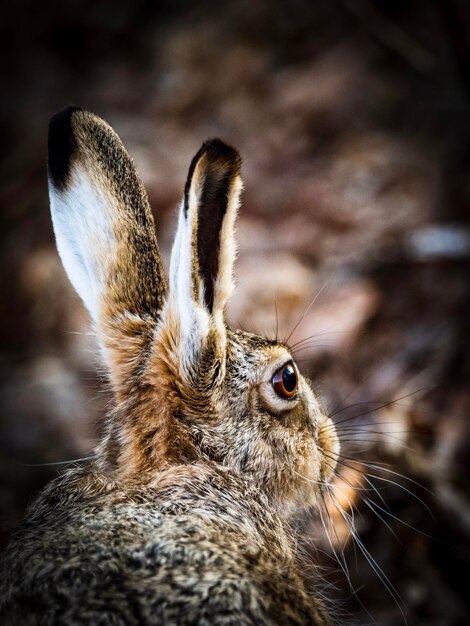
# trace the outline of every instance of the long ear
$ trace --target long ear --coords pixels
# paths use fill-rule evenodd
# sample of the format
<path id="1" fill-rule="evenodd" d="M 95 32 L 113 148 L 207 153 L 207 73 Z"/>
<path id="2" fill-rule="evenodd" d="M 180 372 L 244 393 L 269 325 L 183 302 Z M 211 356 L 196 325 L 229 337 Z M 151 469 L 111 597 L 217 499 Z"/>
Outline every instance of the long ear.
<path id="1" fill-rule="evenodd" d="M 153 219 L 145 191 L 137 176 L 132 161 L 115 132 L 104 121 L 90 113 L 71 107 L 56 114 L 50 121 L 48 166 L 51 212 L 58 250 L 68 276 L 87 307 L 94 322 L 105 359 L 111 370 L 113 382 L 119 383 L 132 375 L 132 369 L 138 368 L 143 346 L 158 318 L 167 289 L 156 238 Z"/>
<path id="2" fill-rule="evenodd" d="M 225 333 L 224 318 L 225 305 L 233 290 L 232 271 L 236 249 L 234 239 L 234 223 L 239 203 L 239 198 L 242 187 L 240 172 L 241 160 L 236 150 L 215 138 L 203 144 L 191 163 L 185 189 L 184 200 L 181 206 L 177 232 L 171 258 L 170 275 L 170 297 L 179 319 L 180 334 L 185 346 L 185 355 L 191 357 L 197 353 L 210 329 L 215 329 L 222 341 Z"/>

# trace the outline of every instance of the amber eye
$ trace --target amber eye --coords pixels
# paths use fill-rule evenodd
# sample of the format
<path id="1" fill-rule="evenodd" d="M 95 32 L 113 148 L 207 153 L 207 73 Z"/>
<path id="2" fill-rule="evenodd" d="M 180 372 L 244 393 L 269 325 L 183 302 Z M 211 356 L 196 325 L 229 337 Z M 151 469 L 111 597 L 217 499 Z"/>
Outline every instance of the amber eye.
<path id="1" fill-rule="evenodd" d="M 289 362 L 278 370 L 274 375 L 272 379 L 272 384 L 276 393 L 280 398 L 289 399 L 295 395 L 298 387 L 298 377 L 296 369 L 292 362 Z"/>

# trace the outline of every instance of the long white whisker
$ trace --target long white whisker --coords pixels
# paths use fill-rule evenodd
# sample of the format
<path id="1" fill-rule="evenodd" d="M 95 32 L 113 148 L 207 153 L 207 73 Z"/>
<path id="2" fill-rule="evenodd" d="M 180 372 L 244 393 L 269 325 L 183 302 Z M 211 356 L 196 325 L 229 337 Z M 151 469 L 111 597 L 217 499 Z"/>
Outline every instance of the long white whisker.
<path id="1" fill-rule="evenodd" d="M 326 526 L 322 512 L 321 507 L 318 510 L 323 528 L 325 532 L 328 542 L 335 558 L 342 571 L 346 578 L 349 587 L 352 593 L 355 593 L 354 587 L 352 583 L 346 563 L 339 557 L 335 548 L 332 541 Z M 322 497 L 323 503 L 324 501 Z M 326 504 L 325 509 L 326 511 Z"/>
<path id="2" fill-rule="evenodd" d="M 357 564 L 356 539 L 357 531 L 356 533 L 354 522 L 354 516 L 352 503 L 350 501 L 346 496 L 346 499 L 350 507 L 351 513 L 350 515 L 342 508 L 336 499 L 334 495 L 330 489 L 328 489 L 329 494 L 332 502 L 336 509 L 344 520 L 349 531 L 350 536 L 353 538 L 353 543 L 354 555 L 356 563 L 356 569 L 358 568 Z M 374 624 L 375 622 L 373 617 L 358 595 L 358 589 L 354 594 L 357 600 L 363 609 L 371 619 Z"/>
<path id="3" fill-rule="evenodd" d="M 356 529 L 353 525 L 348 525 L 348 516 L 343 516 L 343 518 L 350 528 L 351 535 L 371 567 L 381 581 L 385 588 L 396 604 L 401 614 L 406 625 L 408 624 L 404 611 L 404 605 L 403 600 L 394 586 L 373 557 L 366 549 Z M 338 510 L 341 515 L 342 508 L 336 501 L 336 505 L 340 508 Z M 331 493 L 333 500 L 336 500 L 333 494 Z"/>
<path id="4" fill-rule="evenodd" d="M 406 492 L 423 505 L 433 519 L 435 518 L 432 512 L 425 502 L 410 490 L 400 483 L 396 481 L 379 476 L 375 474 L 367 473 L 368 476 L 396 486 Z M 384 467 L 369 463 L 365 461 L 360 461 L 363 466 L 385 472 L 397 476 L 418 486 L 426 491 L 435 498 L 435 495 L 428 489 L 416 481 L 399 473 Z M 360 470 L 345 462 L 344 459 L 354 462 L 356 461 L 347 457 L 334 457 L 325 453 L 324 455 L 337 463 L 364 475 Z"/>

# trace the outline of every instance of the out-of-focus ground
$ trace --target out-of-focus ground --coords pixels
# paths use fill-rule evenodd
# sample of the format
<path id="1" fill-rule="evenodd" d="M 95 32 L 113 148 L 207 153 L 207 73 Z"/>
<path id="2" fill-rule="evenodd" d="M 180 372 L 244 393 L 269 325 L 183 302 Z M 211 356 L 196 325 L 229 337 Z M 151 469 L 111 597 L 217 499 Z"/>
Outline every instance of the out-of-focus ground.
<path id="1" fill-rule="evenodd" d="M 50 114 L 71 103 L 97 112 L 114 126 L 131 152 L 148 189 L 166 263 L 175 227 L 175 212 L 191 157 L 204 139 L 216 135 L 234 144 L 244 157 L 245 196 L 239 222 L 238 290 L 230 307 L 231 323 L 274 336 L 277 310 L 280 336 L 286 336 L 304 314 L 291 339 L 302 367 L 309 374 L 339 427 L 344 455 L 334 493 L 343 512 L 354 513 L 357 532 L 378 565 L 372 568 L 330 502 L 330 545 L 315 520 L 305 520 L 301 528 L 308 554 L 321 565 L 320 574 L 342 617 L 344 623 L 405 624 L 398 607 L 401 603 L 409 625 L 465 625 L 469 614 L 468 572 L 470 567 L 469 412 L 470 108 L 470 5 L 463 1 L 257 1 L 95 2 L 34 3 L 19 0 L 2 10 L 1 186 L 0 533 L 4 544 L 34 494 L 61 468 L 28 466 L 90 455 L 109 397 L 97 373 L 96 351 L 83 307 L 66 279 L 54 247 L 47 200 L 46 137 Z M 332 550 L 346 559 L 354 595 L 339 565 L 331 558 Z"/>

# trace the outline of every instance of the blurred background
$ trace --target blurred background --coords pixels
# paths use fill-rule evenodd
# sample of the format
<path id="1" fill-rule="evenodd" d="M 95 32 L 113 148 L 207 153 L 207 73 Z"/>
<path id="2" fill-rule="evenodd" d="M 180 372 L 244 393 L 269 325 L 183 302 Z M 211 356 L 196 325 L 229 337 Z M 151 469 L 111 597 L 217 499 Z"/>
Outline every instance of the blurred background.
<path id="1" fill-rule="evenodd" d="M 290 339 L 303 370 L 310 375 L 343 440 L 343 454 L 333 498 L 326 498 L 323 520 L 330 538 L 326 538 L 320 516 L 305 518 L 300 525 L 308 568 L 313 563 L 344 624 L 402 624 L 419 625 L 461 625 L 469 623 L 468 571 L 470 566 L 469 393 L 470 135 L 470 4 L 464 0 L 262 0 L 212 1 L 166 0 L 35 2 L 20 0 L 3 4 L 0 43 L 2 50 L 0 233 L 1 292 L 0 329 L 0 538 L 3 546 L 35 493 L 63 467 L 59 465 L 36 466 L 90 455 L 110 399 L 97 372 L 95 347 L 83 306 L 67 281 L 55 249 L 47 201 L 46 140 L 49 116 L 70 103 L 92 110 L 110 122 L 131 152 L 149 193 L 164 259 L 168 262 L 176 215 L 190 159 L 205 139 L 216 135 L 235 145 L 242 154 L 245 191 L 239 226 L 238 290 L 230 308 L 231 323 L 253 331 L 286 337 L 300 321 Z M 352 513 L 360 547 L 347 526 Z"/>

